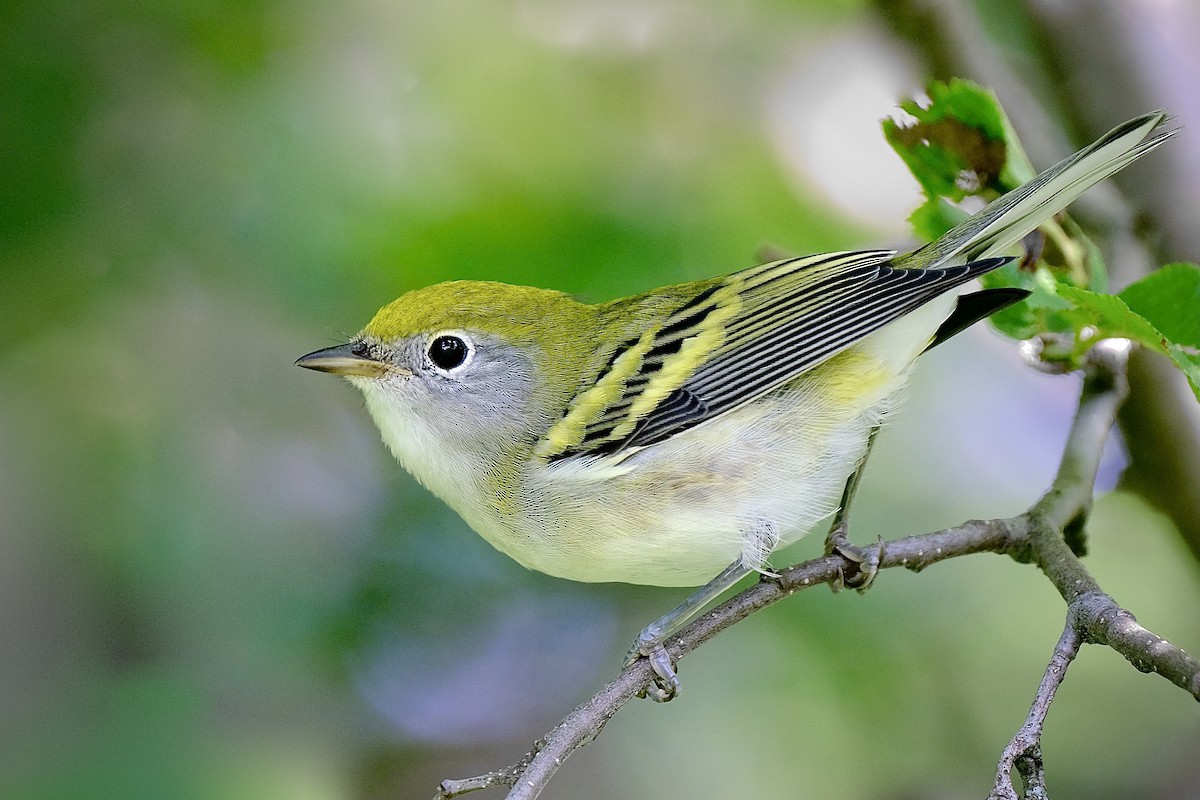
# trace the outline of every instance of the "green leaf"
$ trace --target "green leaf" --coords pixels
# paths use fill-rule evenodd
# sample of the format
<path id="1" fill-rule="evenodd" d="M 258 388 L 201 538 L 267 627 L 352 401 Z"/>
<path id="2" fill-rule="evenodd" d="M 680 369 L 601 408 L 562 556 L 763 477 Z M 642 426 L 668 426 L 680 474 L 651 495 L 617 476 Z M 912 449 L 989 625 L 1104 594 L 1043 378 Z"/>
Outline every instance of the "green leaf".
<path id="1" fill-rule="evenodd" d="M 1186 375 L 1198 400 L 1200 400 L 1200 326 L 1200 265 L 1180 262 L 1167 265 L 1124 289 L 1118 297 L 1131 311 L 1143 318 L 1157 330 L 1162 338 L 1160 352 L 1165 352 Z"/>
<path id="2" fill-rule="evenodd" d="M 909 220 L 918 236 L 933 241 L 969 216 L 963 210 L 941 198 L 933 198 L 928 200 L 909 216 Z"/>
<path id="3" fill-rule="evenodd" d="M 988 317 L 988 322 L 1000 333 L 1013 339 L 1020 340 L 1028 339 L 1046 330 L 1041 321 L 1041 315 L 1031 308 L 1027 302 L 1018 302 Z"/>
<path id="4" fill-rule="evenodd" d="M 1167 355 L 1186 375 L 1196 397 L 1200 401 L 1200 355 L 1195 346 L 1174 341 L 1152 322 L 1127 303 L 1123 292 L 1121 296 L 1098 293 L 1057 282 L 1053 288 L 1060 301 L 1065 300 L 1071 307 L 1065 311 L 1057 312 L 1075 328 L 1077 351 L 1069 356 L 1080 357 L 1093 342 L 1107 338 L 1122 338 L 1129 339 L 1157 352 Z M 1200 288 L 1200 281 L 1193 285 L 1193 279 L 1200 277 L 1200 269 L 1192 265 L 1171 265 L 1188 267 L 1195 275 L 1169 275 L 1159 280 L 1163 287 L 1170 285 Z M 1159 287 L 1140 287 L 1133 294 L 1140 304 L 1157 295 Z M 1176 328 L 1188 334 L 1195 332 L 1189 323 Z M 1177 305 L 1165 303 L 1154 308 L 1160 311 L 1164 307 L 1178 309 Z M 1165 314 L 1164 319 L 1175 322 L 1173 317 Z M 1198 310 L 1194 301 L 1191 306 L 1193 313 Z"/>
<path id="5" fill-rule="evenodd" d="M 1082 229 L 1075 220 L 1066 214 L 1061 214 L 1042 226 L 1055 235 L 1048 236 L 1047 248 L 1053 245 L 1060 251 L 1048 259 L 1052 264 L 1059 265 L 1072 284 L 1082 286 L 1096 292 L 1108 292 L 1107 267 L 1099 248 Z M 1062 238 L 1072 247 L 1073 253 L 1061 253 Z M 1061 234 L 1053 228 L 1057 225 L 1061 230 Z M 1055 241 L 1056 236 L 1062 236 L 1059 240 Z"/>
<path id="6" fill-rule="evenodd" d="M 1164 266 L 1123 290 L 1119 296 L 1130 308 L 1151 322 L 1168 339 L 1175 344 L 1193 348 L 1200 348 L 1200 266 L 1190 263 L 1173 263 Z"/>
<path id="7" fill-rule="evenodd" d="M 1185 374 L 1198 401 L 1200 401 L 1200 355 L 1193 350 L 1186 349 L 1179 345 L 1173 343 L 1168 346 L 1169 354 L 1173 361 Z"/>
<path id="8" fill-rule="evenodd" d="M 883 122 L 884 136 L 909 168 L 931 201 L 940 197 L 956 202 L 973 195 L 983 195 L 989 199 L 1010 190 L 1032 178 L 1035 174 L 994 94 L 973 82 L 955 78 L 948 83 L 934 82 L 928 88 L 928 99 L 904 101 L 900 107 L 909 117 L 900 121 L 889 119 Z"/>
<path id="9" fill-rule="evenodd" d="M 989 317 L 989 322 L 1001 333 L 1015 339 L 1027 339 L 1041 333 L 1075 333 L 1078 325 L 1065 314 L 1074 306 L 1058 294 L 1060 282 L 1052 271 L 1043 266 L 1030 270 L 1014 262 L 981 277 L 981 282 L 985 288 L 1008 287 L 1022 288 L 1031 292 L 1030 296 L 1023 301 Z"/>
<path id="10" fill-rule="evenodd" d="M 1095 329 L 1095 334 L 1085 338 L 1089 341 L 1105 338 L 1127 338 L 1167 355 L 1169 342 L 1155 326 L 1142 316 L 1131 310 L 1121 297 L 1096 292 L 1060 284 L 1058 288 L 1058 294 L 1073 304 L 1074 309 L 1068 312 L 1068 317 L 1075 321 L 1078 330 L 1088 327 Z"/>

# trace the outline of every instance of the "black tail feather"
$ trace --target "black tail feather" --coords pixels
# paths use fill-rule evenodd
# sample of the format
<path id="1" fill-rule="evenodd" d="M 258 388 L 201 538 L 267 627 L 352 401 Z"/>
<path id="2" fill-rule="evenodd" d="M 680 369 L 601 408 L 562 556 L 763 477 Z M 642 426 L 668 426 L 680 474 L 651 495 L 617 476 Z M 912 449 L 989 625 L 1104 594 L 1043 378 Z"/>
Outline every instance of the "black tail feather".
<path id="1" fill-rule="evenodd" d="M 983 290 L 977 292 L 961 295 L 953 312 L 943 322 L 936 332 L 926 351 L 933 348 L 979 321 L 1018 302 L 1028 296 L 1030 292 L 1024 289 L 1003 287 Z"/>

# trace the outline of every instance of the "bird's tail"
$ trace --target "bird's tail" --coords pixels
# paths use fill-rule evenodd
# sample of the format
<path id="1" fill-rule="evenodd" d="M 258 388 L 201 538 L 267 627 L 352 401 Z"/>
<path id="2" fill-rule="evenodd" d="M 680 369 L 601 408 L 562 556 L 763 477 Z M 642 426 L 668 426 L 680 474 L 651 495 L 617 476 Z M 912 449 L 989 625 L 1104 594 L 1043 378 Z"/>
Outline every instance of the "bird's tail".
<path id="1" fill-rule="evenodd" d="M 1063 209 L 1087 189 L 1118 171 L 1163 143 L 1179 130 L 1153 132 L 1168 118 L 1164 112 L 1154 112 L 1133 119 L 1115 128 L 1093 143 L 1036 176 L 1032 180 L 996 199 L 976 214 L 953 228 L 938 239 L 907 255 L 898 258 L 892 263 L 903 268 L 934 268 L 975 261 L 1002 254 L 1043 222 Z"/>

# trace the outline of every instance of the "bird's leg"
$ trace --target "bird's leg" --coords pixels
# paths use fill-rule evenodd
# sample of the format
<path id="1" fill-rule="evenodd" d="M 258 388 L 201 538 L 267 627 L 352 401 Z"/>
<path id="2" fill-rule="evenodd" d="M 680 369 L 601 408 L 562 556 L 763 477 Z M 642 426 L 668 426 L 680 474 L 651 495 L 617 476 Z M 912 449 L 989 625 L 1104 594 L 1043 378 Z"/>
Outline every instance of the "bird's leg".
<path id="1" fill-rule="evenodd" d="M 642 630 L 627 653 L 625 661 L 627 667 L 643 656 L 648 658 L 657 677 L 647 693 L 650 698 L 658 702 L 668 702 L 678 693 L 680 686 L 672 661 L 663 644 L 669 637 L 675 633 L 695 615 L 752 570 L 740 557 L 718 575 L 687 598 L 676 607 Z"/>
<path id="2" fill-rule="evenodd" d="M 846 481 L 841 501 L 825 541 L 825 555 L 837 553 L 858 564 L 858 571 L 848 579 L 843 575 L 832 585 L 835 592 L 849 585 L 861 592 L 869 588 L 876 575 L 883 556 L 884 546 L 881 538 L 875 546 L 861 548 L 851 543 L 848 534 L 848 522 L 849 508 L 856 492 L 872 446 L 879 429 L 877 424 L 870 431 L 864 452 L 857 465 Z"/>

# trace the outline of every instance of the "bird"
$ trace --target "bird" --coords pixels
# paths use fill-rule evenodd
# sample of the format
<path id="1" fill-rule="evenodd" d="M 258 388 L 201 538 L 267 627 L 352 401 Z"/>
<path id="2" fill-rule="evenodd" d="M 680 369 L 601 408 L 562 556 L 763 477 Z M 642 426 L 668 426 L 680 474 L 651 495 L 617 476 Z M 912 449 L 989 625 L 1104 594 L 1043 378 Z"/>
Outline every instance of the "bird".
<path id="1" fill-rule="evenodd" d="M 296 365 L 344 377 L 359 390 L 384 442 L 401 465 L 494 547 L 530 569 L 573 581 L 700 587 L 692 596 L 639 633 L 625 662 L 647 656 L 653 668 L 652 699 L 670 700 L 681 685 L 663 643 L 700 610 L 750 572 L 769 573 L 768 557 L 834 514 L 827 547 L 870 562 L 845 536 L 847 511 L 875 431 L 893 410 L 918 357 L 940 341 L 1026 296 L 1021 289 L 997 288 L 963 294 L 959 287 L 1010 262 L 1012 247 L 1090 187 L 1162 144 L 1177 131 L 1160 129 L 1167 115 L 1157 111 L 1131 120 L 991 203 L 932 242 L 903 255 L 891 250 L 845 251 L 779 259 L 724 275 L 665 287 L 598 304 L 583 303 L 557 290 L 460 279 L 413 290 L 384 306 L 352 340 L 301 356 Z"/>

